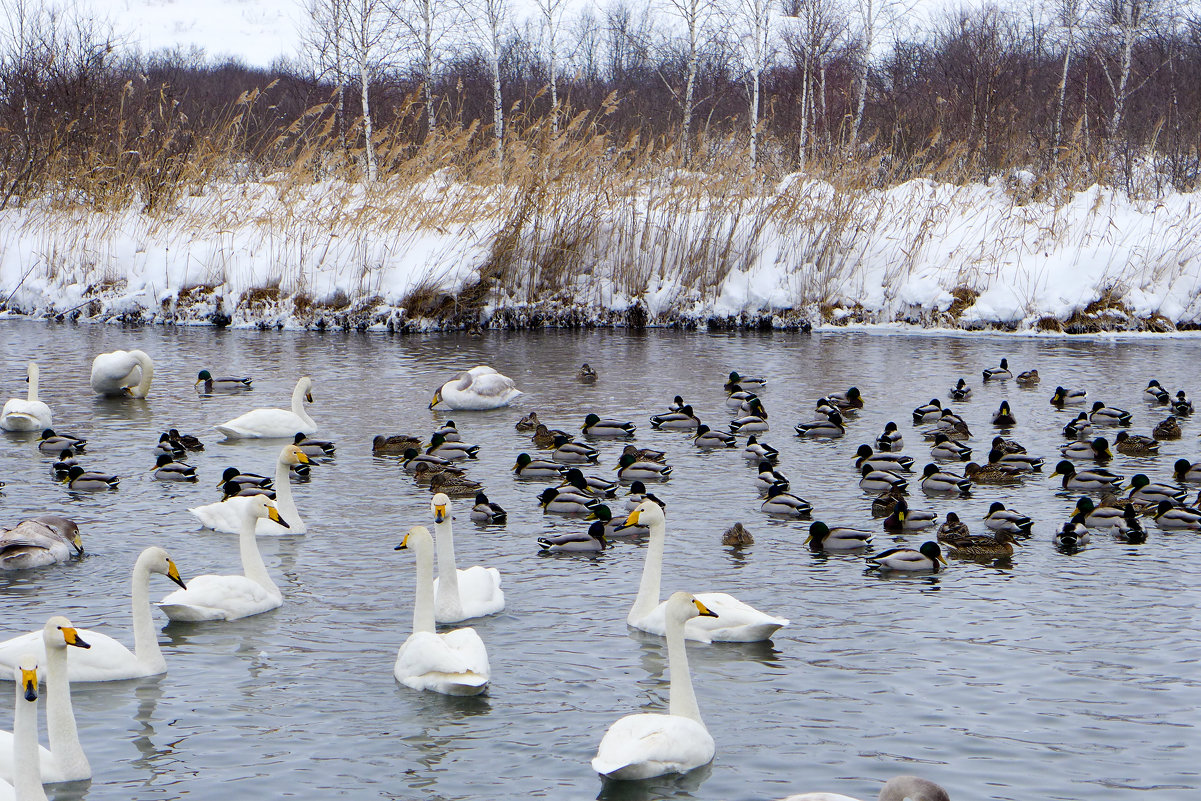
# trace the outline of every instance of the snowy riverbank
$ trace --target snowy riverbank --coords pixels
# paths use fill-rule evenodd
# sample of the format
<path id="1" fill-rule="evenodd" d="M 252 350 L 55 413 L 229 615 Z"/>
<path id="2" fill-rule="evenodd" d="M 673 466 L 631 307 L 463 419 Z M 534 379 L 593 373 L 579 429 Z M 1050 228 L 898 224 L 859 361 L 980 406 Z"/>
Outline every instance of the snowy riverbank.
<path id="1" fill-rule="evenodd" d="M 1156 201 L 1133 200 L 1115 190 L 1095 186 L 1060 203 L 1019 201 L 1026 192 L 1020 179 L 959 187 L 919 180 L 886 190 L 844 190 L 797 175 L 755 194 L 709 191 L 704 175 L 677 174 L 614 186 L 544 186 L 536 193 L 463 184 L 438 175 L 408 187 L 378 184 L 369 195 L 358 184 L 273 182 L 217 184 L 180 199 L 170 213 L 100 212 L 46 205 L 0 212 L 0 290 L 8 313 L 128 320 L 296 327 L 427 328 L 445 325 L 705 325 L 750 327 L 905 322 L 928 326 L 1044 331 L 1163 330 L 1201 326 L 1201 195 L 1171 194 Z"/>

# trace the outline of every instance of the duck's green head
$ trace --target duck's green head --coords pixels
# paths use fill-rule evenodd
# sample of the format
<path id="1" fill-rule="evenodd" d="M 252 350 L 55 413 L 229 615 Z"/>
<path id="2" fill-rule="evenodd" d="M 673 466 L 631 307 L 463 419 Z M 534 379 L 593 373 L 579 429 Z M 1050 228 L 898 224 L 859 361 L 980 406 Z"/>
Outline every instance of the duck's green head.
<path id="1" fill-rule="evenodd" d="M 1086 496 L 1082 496 L 1077 502 L 1073 510 L 1072 514 L 1077 515 L 1081 514 L 1086 515 L 1090 514 L 1095 510 L 1095 506 L 1092 500 Z"/>
<path id="2" fill-rule="evenodd" d="M 1054 471 L 1048 477 L 1063 476 L 1070 476 L 1075 474 L 1076 472 L 1074 465 L 1069 460 L 1061 460 L 1056 466 Z"/>
<path id="3" fill-rule="evenodd" d="M 210 382 L 214 379 L 213 378 L 209 370 L 201 370 L 198 374 L 198 380 L 194 383 L 198 384 Z"/>
<path id="4" fill-rule="evenodd" d="M 403 452 L 403 457 L 406 462 L 411 460 L 415 458 L 419 455 L 419 451 L 415 448 L 408 448 Z"/>
<path id="5" fill-rule="evenodd" d="M 523 468 L 532 462 L 532 457 L 527 453 L 522 452 L 518 456 L 514 468 L 515 471 Z"/>
<path id="6" fill-rule="evenodd" d="M 736 384 L 741 381 L 741 377 L 737 371 L 733 371 L 729 374 L 728 381 L 729 384 Z"/>
<path id="7" fill-rule="evenodd" d="M 814 521 L 811 525 L 809 531 L 809 535 L 803 544 L 809 545 L 820 546 L 829 533 L 829 528 L 824 522 L 818 521 Z"/>
<path id="8" fill-rule="evenodd" d="M 923 477 L 927 478 L 939 472 L 939 469 L 937 465 L 933 463 L 928 463 L 923 469 Z"/>
<path id="9" fill-rule="evenodd" d="M 431 438 L 431 447 L 438 447 L 446 442 L 445 436 L 440 433 L 434 433 Z"/>
<path id="10" fill-rule="evenodd" d="M 1135 474 L 1131 479 L 1131 486 L 1136 489 L 1144 487 L 1151 483 L 1147 475 L 1139 473 L 1141 474 Z"/>
<path id="11" fill-rule="evenodd" d="M 1183 478 L 1192 468 L 1191 463 L 1186 459 L 1179 459 L 1174 464 L 1174 471 L 1175 477 L 1179 480 L 1183 480 Z"/>
<path id="12" fill-rule="evenodd" d="M 1158 505 L 1155 512 L 1154 517 L 1158 520 L 1161 516 L 1170 511 L 1175 507 L 1169 500 L 1163 500 Z"/>
<path id="13" fill-rule="evenodd" d="M 993 514 L 1000 511 L 1005 511 L 1004 503 L 998 502 L 993 502 L 989 509 L 989 515 Z"/>
<path id="14" fill-rule="evenodd" d="M 991 464 L 1000 462 L 1004 455 L 1001 450 L 997 448 L 993 448 L 989 453 L 988 458 L 989 463 Z"/>
<path id="15" fill-rule="evenodd" d="M 948 565 L 947 560 L 942 556 L 940 547 L 936 542 L 930 541 L 921 545 L 919 549 L 920 553 L 933 561 L 936 569 L 939 563 L 943 565 Z"/>
<path id="16" fill-rule="evenodd" d="M 564 476 L 562 486 L 571 486 L 577 489 L 587 490 L 587 483 L 582 471 L 577 468 L 571 468 Z"/>
<path id="17" fill-rule="evenodd" d="M 593 507 L 585 519 L 588 520 L 598 520 L 605 524 L 612 519 L 612 513 L 610 508 L 606 505 L 602 504 L 598 504 L 597 506 Z"/>
<path id="18" fill-rule="evenodd" d="M 596 413 L 591 413 L 586 416 L 581 430 L 585 430 L 590 427 L 600 422 L 600 418 Z"/>
<path id="19" fill-rule="evenodd" d="M 635 456 L 631 454 L 622 455 L 616 468 L 615 469 L 625 468 L 635 463 L 637 460 Z"/>
<path id="20" fill-rule="evenodd" d="M 1112 458 L 1112 453 L 1110 449 L 1109 443 L 1105 437 L 1098 437 L 1093 440 L 1092 447 L 1096 456 L 1106 458 Z"/>

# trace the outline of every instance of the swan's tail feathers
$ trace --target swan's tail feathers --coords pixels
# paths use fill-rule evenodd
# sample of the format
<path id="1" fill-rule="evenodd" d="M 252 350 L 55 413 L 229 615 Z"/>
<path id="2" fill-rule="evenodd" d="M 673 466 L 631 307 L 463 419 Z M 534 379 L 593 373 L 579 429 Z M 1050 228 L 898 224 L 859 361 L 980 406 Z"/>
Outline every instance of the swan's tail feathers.
<path id="1" fill-rule="evenodd" d="M 164 603 L 156 604 L 167 616 L 172 622 L 196 622 L 218 620 L 224 620 L 227 616 L 219 610 L 215 610 L 188 604 Z"/>

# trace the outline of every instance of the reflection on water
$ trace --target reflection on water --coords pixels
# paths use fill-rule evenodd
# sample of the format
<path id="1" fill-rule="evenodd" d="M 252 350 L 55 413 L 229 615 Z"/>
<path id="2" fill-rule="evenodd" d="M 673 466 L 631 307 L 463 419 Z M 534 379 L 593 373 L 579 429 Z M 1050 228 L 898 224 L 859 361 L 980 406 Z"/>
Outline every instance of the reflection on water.
<path id="1" fill-rule="evenodd" d="M 185 577 L 238 572 L 237 537 L 199 530 L 186 508 L 217 500 L 216 478 L 225 466 L 272 475 L 280 443 L 219 442 L 210 427 L 254 407 L 287 407 L 298 373 L 314 377 L 319 434 L 338 443 L 336 457 L 293 486 L 309 535 L 261 540 L 265 561 L 286 596 L 281 609 L 230 624 L 159 624 L 170 672 L 150 680 L 73 687 L 77 717 L 95 780 L 53 789 L 55 799 L 173 799 L 188 796 L 326 798 L 633 798 L 764 799 L 817 788 L 872 798 L 887 775 L 914 771 L 946 785 L 954 798 L 1183 799 L 1199 794 L 1192 735 L 1201 695 L 1196 536 L 1150 529 L 1148 543 L 1132 546 L 1099 536 L 1074 555 L 1059 554 L 1050 539 L 1078 497 L 1037 476 L 1016 487 L 979 487 L 966 499 L 916 497 L 914 508 L 956 512 L 977 531 L 990 503 L 998 500 L 1036 519 L 1034 537 L 1008 561 L 953 563 L 937 574 L 908 575 L 867 570 L 862 554 L 815 554 L 804 545 L 808 523 L 766 519 L 741 450 L 700 454 L 685 434 L 652 431 L 646 421 L 680 393 L 719 428 L 731 417 L 721 385 L 731 368 L 764 375 L 772 430 L 758 437 L 781 451 L 780 467 L 825 522 L 877 531 L 871 552 L 932 537 L 886 535 L 857 484 L 852 453 L 896 419 L 920 468 L 930 447 L 908 423 L 910 410 L 966 378 L 975 397 L 954 406 L 971 424 L 977 450 L 994 435 L 990 414 L 1007 398 L 1019 422 L 1012 434 L 1037 455 L 1055 456 L 1068 418 L 1046 402 L 1057 383 L 1134 412 L 1134 432 L 1145 433 L 1167 413 L 1141 403 L 1151 371 L 1168 384 L 1194 377 L 1201 341 L 922 336 L 570 332 L 407 336 L 55 326 L 9 321 L 0 326 L 0 392 L 22 392 L 25 360 L 37 357 L 56 428 L 90 439 L 83 465 L 122 476 L 117 492 L 73 493 L 51 480 L 50 463 L 27 434 L 0 437 L 5 524 L 50 511 L 78 520 L 88 554 L 76 563 L 0 578 L 0 637 L 40 627 L 52 612 L 131 644 L 128 572 L 138 552 L 151 543 L 166 546 Z M 586 529 L 581 519 L 542 514 L 534 498 L 549 481 L 515 481 L 510 469 L 518 452 L 536 452 L 512 424 L 534 410 L 550 426 L 576 431 L 588 411 L 636 422 L 638 446 L 667 451 L 674 477 L 652 490 L 669 503 L 662 589 L 724 592 L 793 621 L 772 643 L 687 646 L 698 700 L 718 747 L 714 766 L 679 779 L 639 784 L 601 782 L 588 765 L 606 728 L 624 714 L 667 710 L 665 643 L 624 624 L 641 575 L 646 543 L 622 538 L 599 555 L 539 555 L 536 538 Z M 391 550 L 411 525 L 430 523 L 429 494 L 390 460 L 370 456 L 373 434 L 427 433 L 448 418 L 482 451 L 467 470 L 510 515 L 505 525 L 474 526 L 464 500 L 454 503 L 458 562 L 499 567 L 509 604 L 503 614 L 470 622 L 487 644 L 494 680 L 487 698 L 458 699 L 409 691 L 391 676 L 397 649 L 411 630 L 413 567 Z M 478 414 L 427 411 L 431 392 L 456 370 L 493 363 L 527 392 L 514 409 Z M 148 400 L 100 399 L 87 390 L 89 362 L 96 353 L 133 346 L 149 351 L 160 365 Z M 867 399 L 840 442 L 809 442 L 791 435 L 819 395 L 853 386 Z M 202 437 L 198 485 L 164 485 L 149 474 L 158 433 L 173 427 Z M 1115 456 L 1112 470 L 1167 480 L 1175 458 L 1199 459 L 1196 424 L 1185 420 L 1185 439 L 1165 444 L 1160 459 Z M 200 397 L 192 387 L 198 368 L 254 376 L 254 392 Z M 1021 370 L 1037 366 L 1045 383 L 1033 389 L 979 381 L 979 370 L 1005 356 Z M 721 534 L 738 520 L 756 537 L 747 549 L 724 548 Z M 599 442 L 602 464 L 589 472 L 609 476 L 623 443 Z M 573 380 L 584 360 L 601 372 L 595 385 Z M 152 600 L 174 588 L 156 575 Z"/>

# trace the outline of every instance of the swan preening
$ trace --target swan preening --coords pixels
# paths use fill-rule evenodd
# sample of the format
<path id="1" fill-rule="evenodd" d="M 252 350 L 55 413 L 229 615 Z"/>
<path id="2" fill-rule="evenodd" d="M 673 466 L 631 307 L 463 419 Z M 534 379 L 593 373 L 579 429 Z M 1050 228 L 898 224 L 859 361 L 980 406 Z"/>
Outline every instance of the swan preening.
<path id="1" fill-rule="evenodd" d="M 163 548 L 152 546 L 142 551 L 135 564 L 132 577 L 132 615 L 135 648 L 132 652 L 122 643 L 98 631 L 78 628 L 77 634 L 89 644 L 89 649 L 76 652 L 68 662 L 68 676 L 71 682 L 111 681 L 143 677 L 165 673 L 167 665 L 159 647 L 149 599 L 149 578 L 152 573 L 164 575 L 177 584 L 184 586 L 174 563 Z M 12 667 L 26 653 L 34 653 L 41 663 L 45 661 L 44 633 L 40 630 L 15 637 L 0 644 L 0 666 Z"/>
<path id="2" fill-rule="evenodd" d="M 282 438 L 293 439 L 297 433 L 311 435 L 317 432 L 318 426 L 308 414 L 304 404 L 313 402 L 311 379 L 306 376 L 298 380 L 292 395 L 291 410 L 272 408 L 258 408 L 214 427 L 228 439 L 253 438 Z"/>
<path id="3" fill-rule="evenodd" d="M 684 636 L 688 639 L 707 643 L 715 641 L 738 642 L 755 642 L 769 639 L 780 628 L 789 624 L 788 620 L 763 613 L 725 593 L 697 593 L 697 598 L 716 615 L 693 617 L 684 626 Z M 665 520 L 663 510 L 654 500 L 641 502 L 627 519 L 626 526 L 645 525 L 649 531 L 647 552 L 637 597 L 626 621 L 631 626 L 663 637 L 667 630 L 666 610 L 667 602 L 659 602 L 661 574 L 665 540 Z"/>
<path id="4" fill-rule="evenodd" d="M 120 350 L 101 354 L 95 357 L 92 367 L 90 383 L 94 392 L 107 396 L 127 396 L 135 398 L 145 398 L 149 391 L 154 372 L 153 362 L 145 352 L 136 349 L 129 351 Z"/>
<path id="5" fill-rule="evenodd" d="M 69 560 L 73 554 L 83 555 L 84 550 L 78 527 L 72 520 L 54 515 L 45 515 L 23 521 L 11 529 L 0 529 L 0 570 L 18 570 L 44 566 Z"/>
<path id="6" fill-rule="evenodd" d="M 23 399 L 14 397 L 6 402 L 0 414 L 0 429 L 17 432 L 40 431 L 52 427 L 54 417 L 49 407 L 39 399 L 39 370 L 35 361 L 29 361 L 27 368 L 27 379 L 28 383 L 27 398 Z"/>
<path id="7" fill-rule="evenodd" d="M 668 714 L 643 713 L 625 716 L 614 723 L 605 734 L 591 765 L 598 773 L 611 779 L 638 780 L 674 773 L 684 773 L 712 762 L 715 752 L 715 743 L 701 719 L 689 668 L 684 634 L 686 623 L 701 616 L 708 618 L 718 617 L 700 599 L 686 592 L 675 592 L 664 604 L 670 681 Z"/>
<path id="8" fill-rule="evenodd" d="M 281 451 L 277 460 L 274 487 L 276 495 L 275 506 L 280 516 L 287 521 L 287 526 L 280 525 L 268 516 L 256 518 L 255 533 L 259 535 L 280 535 L 303 534 L 307 532 L 307 526 L 297 510 L 291 488 L 290 473 L 291 467 L 302 464 L 311 465 L 313 461 L 296 445 L 287 445 Z M 188 509 L 205 527 L 227 533 L 240 533 L 243 518 L 243 508 L 251 502 L 251 497 L 232 497 L 222 501 Z"/>
<path id="9" fill-rule="evenodd" d="M 262 495 L 249 497 L 240 509 L 239 541 L 243 575 L 203 575 L 192 578 L 186 587 L 167 595 L 158 605 L 171 620 L 191 622 L 217 620 L 235 620 L 268 611 L 283 605 L 282 593 L 270 577 L 257 545 L 255 527 L 256 519 L 267 518 L 286 527 L 287 523 L 269 499 Z"/>
<path id="10" fill-rule="evenodd" d="M 3 671 L 3 677 L 15 681 L 15 702 L 12 758 L 15 764 L 14 784 L 10 787 L 5 781 L 0 781 L 0 801 L 11 799 L 18 801 L 47 801 L 39 769 L 37 714 L 38 662 L 32 654 L 23 654 L 15 668 Z"/>
<path id="11" fill-rule="evenodd" d="M 41 782 L 52 783 L 83 780 L 91 777 L 91 769 L 78 737 L 67 672 L 68 647 L 90 649 L 89 645 L 65 617 L 56 616 L 50 618 L 41 631 L 45 657 L 43 662 L 47 699 L 47 717 L 50 748 L 38 747 Z M 13 734 L 0 730 L 0 779 L 12 780 L 14 775 L 13 752 Z"/>
<path id="12" fill-rule="evenodd" d="M 490 615 L 503 611 L 505 604 L 504 595 L 501 589 L 501 577 L 497 569 L 475 566 L 459 571 L 456 566 L 449 497 L 441 492 L 432 497 L 431 505 L 435 519 L 435 536 L 439 577 L 434 581 L 435 617 L 438 623 L 453 623 L 472 618 Z"/>
<path id="13" fill-rule="evenodd" d="M 457 378 L 445 383 L 435 393 L 428 408 L 432 409 L 440 403 L 453 410 L 487 410 L 506 406 L 515 398 L 524 393 L 517 389 L 513 380 L 486 366 L 478 366 L 463 373 Z"/>
<path id="14" fill-rule="evenodd" d="M 412 549 L 416 557 L 416 594 L 413 616 L 413 632 L 399 649 L 394 667 L 394 674 L 397 680 L 409 687 L 460 696 L 477 695 L 485 691 L 490 679 L 490 666 L 484 644 L 473 628 L 463 628 L 439 634 L 435 629 L 433 575 L 433 539 L 426 527 L 418 526 L 411 529 L 396 550 Z"/>

